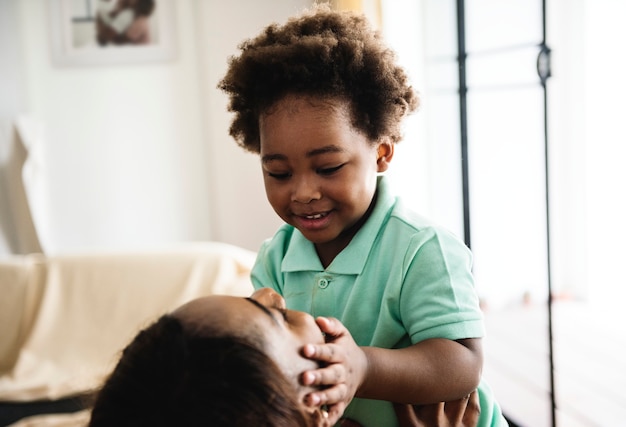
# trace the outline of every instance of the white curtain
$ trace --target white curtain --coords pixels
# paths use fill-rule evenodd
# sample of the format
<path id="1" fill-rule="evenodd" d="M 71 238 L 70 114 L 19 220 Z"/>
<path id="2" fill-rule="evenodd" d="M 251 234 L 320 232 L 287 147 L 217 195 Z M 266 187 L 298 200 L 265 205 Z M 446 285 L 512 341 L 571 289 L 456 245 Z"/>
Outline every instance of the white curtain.
<path id="1" fill-rule="evenodd" d="M 45 195 L 42 177 L 42 171 L 43 165 L 41 153 L 44 132 L 42 124 L 34 118 L 26 116 L 20 116 L 14 122 L 10 137 L 10 152 L 6 166 L 5 173 L 8 198 L 9 202 L 8 211 L 10 220 L 3 223 L 13 223 L 9 230 L 9 240 L 14 242 L 15 247 L 12 252 L 23 254 L 30 253 L 42 253 L 41 232 L 45 225 Z"/>

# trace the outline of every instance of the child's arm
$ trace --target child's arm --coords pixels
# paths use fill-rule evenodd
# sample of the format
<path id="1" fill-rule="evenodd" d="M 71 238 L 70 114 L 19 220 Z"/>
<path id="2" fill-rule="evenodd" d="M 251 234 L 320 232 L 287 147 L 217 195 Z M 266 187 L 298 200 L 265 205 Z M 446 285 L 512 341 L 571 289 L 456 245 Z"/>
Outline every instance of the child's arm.
<path id="1" fill-rule="evenodd" d="M 483 363 L 481 339 L 466 339 L 456 341 L 436 338 L 423 341 L 403 349 L 391 350 L 372 347 L 363 347 L 368 359 L 368 370 L 361 386 L 357 392 L 357 397 L 389 400 L 400 403 L 419 404 L 452 401 L 468 395 L 479 386 Z"/>
<path id="2" fill-rule="evenodd" d="M 468 395 L 478 386 L 482 368 L 482 348 L 480 339 L 470 339 L 455 341 L 444 339 L 430 339 L 403 349 L 386 349 L 371 347 L 358 347 L 345 327 L 336 319 L 318 318 L 318 326 L 330 337 L 326 345 L 307 345 L 304 349 L 305 356 L 329 365 L 318 370 L 305 372 L 302 378 L 304 385 L 325 385 L 330 387 L 309 395 L 307 403 L 314 405 L 325 404 L 331 405 L 330 416 L 340 415 L 354 396 L 358 397 L 383 400 L 400 403 L 423 404 L 456 400 Z"/>

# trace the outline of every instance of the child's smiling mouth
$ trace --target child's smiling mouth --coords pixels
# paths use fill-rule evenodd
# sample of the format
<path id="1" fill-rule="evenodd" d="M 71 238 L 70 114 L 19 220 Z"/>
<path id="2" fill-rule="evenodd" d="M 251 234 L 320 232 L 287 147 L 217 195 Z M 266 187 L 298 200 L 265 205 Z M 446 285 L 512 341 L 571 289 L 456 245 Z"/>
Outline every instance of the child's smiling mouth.
<path id="1" fill-rule="evenodd" d="M 303 216 L 307 219 L 319 219 L 329 214 L 327 213 L 316 213 L 318 214 L 304 215 Z"/>
<path id="2" fill-rule="evenodd" d="M 328 225 L 330 219 L 330 215 L 331 211 L 327 211 L 325 212 L 320 212 L 304 214 L 295 214 L 294 217 L 296 227 L 303 230 L 314 230 L 323 228 Z"/>

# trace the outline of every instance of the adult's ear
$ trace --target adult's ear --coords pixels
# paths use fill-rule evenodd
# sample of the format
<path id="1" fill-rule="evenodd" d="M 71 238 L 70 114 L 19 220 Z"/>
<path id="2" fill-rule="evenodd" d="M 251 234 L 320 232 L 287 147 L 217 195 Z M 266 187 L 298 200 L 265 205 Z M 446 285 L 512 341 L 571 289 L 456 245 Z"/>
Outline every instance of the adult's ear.
<path id="1" fill-rule="evenodd" d="M 379 143 L 378 142 L 377 155 L 377 172 L 383 172 L 387 170 L 389 166 L 389 164 L 393 157 L 394 151 L 394 144 L 388 139 L 386 139 Z"/>
<path id="2" fill-rule="evenodd" d="M 312 408 L 307 408 L 306 410 L 309 414 L 311 418 L 312 422 L 312 426 L 317 427 L 331 427 L 331 422 L 330 424 L 329 416 L 327 411 L 320 408 L 310 409 Z"/>

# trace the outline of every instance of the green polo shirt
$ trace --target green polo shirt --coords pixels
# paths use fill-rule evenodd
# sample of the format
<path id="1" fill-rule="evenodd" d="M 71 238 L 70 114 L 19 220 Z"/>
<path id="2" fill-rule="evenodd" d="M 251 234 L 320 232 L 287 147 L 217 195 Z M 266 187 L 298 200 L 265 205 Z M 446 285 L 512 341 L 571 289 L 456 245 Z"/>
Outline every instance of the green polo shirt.
<path id="1" fill-rule="evenodd" d="M 402 348 L 429 338 L 445 338 L 453 340 L 482 337 L 484 333 L 483 320 L 471 272 L 471 253 L 464 243 L 451 233 L 402 206 L 402 202 L 391 194 L 386 178 L 379 176 L 376 197 L 376 203 L 371 215 L 346 248 L 324 269 L 312 243 L 292 226 L 284 224 L 272 238 L 262 245 L 252 272 L 254 288 L 271 287 L 284 296 L 288 308 L 307 312 L 315 316 L 337 317 L 347 328 L 358 345 L 386 348 Z M 396 426 L 397 422 L 392 406 L 389 402 L 361 399 L 354 399 L 344 414 L 365 426 L 379 427 Z M 480 426 L 500 425 L 481 420 L 488 415 L 483 407 Z M 483 404 L 491 405 L 489 397 Z"/>

